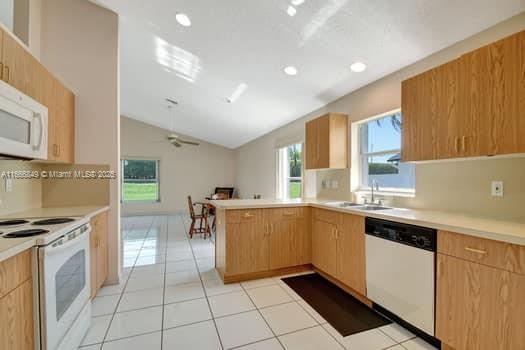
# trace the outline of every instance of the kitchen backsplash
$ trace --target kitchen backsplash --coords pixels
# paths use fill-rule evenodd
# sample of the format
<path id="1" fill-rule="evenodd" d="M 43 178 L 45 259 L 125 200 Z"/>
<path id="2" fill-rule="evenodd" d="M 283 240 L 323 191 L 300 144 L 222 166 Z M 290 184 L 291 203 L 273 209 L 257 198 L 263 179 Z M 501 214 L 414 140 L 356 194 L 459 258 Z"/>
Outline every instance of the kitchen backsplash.
<path id="1" fill-rule="evenodd" d="M 416 192 L 414 197 L 394 197 L 390 204 L 399 207 L 446 211 L 486 217 L 495 219 L 525 222 L 525 158 L 487 158 L 482 159 L 447 161 L 432 163 L 422 163 L 416 165 Z M 349 170 L 327 170 L 317 172 L 317 197 L 345 200 L 356 200 L 349 189 Z M 491 181 L 504 181 L 504 197 L 491 196 Z M 338 181 L 339 189 L 328 188 L 322 189 L 322 180 Z"/>

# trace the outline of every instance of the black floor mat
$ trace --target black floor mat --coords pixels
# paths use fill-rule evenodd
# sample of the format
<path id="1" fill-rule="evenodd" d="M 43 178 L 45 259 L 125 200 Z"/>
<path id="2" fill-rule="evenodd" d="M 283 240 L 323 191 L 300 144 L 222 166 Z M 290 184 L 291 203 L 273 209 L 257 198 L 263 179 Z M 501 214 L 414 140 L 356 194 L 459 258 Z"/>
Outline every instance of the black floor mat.
<path id="1" fill-rule="evenodd" d="M 309 274 L 281 279 L 299 295 L 314 309 L 332 326 L 343 336 L 347 336 L 364 331 L 390 324 L 391 322 L 349 294 L 325 279 L 317 273 Z"/>

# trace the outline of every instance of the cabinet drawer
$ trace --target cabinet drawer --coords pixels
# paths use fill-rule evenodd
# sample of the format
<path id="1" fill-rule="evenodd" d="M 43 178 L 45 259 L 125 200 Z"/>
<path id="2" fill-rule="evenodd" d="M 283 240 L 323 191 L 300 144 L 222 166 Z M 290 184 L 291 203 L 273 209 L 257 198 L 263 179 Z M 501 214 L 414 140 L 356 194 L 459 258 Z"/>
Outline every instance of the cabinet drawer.
<path id="1" fill-rule="evenodd" d="M 265 209 L 265 212 L 268 218 L 272 220 L 280 220 L 285 219 L 300 218 L 304 217 L 305 208 L 301 207 L 285 207 L 287 208 Z"/>
<path id="2" fill-rule="evenodd" d="M 314 220 L 322 221 L 336 225 L 340 225 L 341 220 L 343 214 L 340 213 L 335 211 L 320 209 L 315 209 L 314 216 Z"/>
<path id="3" fill-rule="evenodd" d="M 447 255 L 501 269 L 520 274 L 525 275 L 525 247 L 508 243 L 491 240 L 445 231 L 438 231 L 438 252 Z"/>
<path id="4" fill-rule="evenodd" d="M 226 210 L 226 222 L 229 223 L 254 222 L 262 220 L 263 213 L 261 209 L 244 209 L 240 210 Z"/>
<path id="5" fill-rule="evenodd" d="M 0 262 L 0 298 L 7 294 L 26 281 L 31 278 L 32 274 L 31 259 L 31 248 L 25 251 L 4 261 Z"/>

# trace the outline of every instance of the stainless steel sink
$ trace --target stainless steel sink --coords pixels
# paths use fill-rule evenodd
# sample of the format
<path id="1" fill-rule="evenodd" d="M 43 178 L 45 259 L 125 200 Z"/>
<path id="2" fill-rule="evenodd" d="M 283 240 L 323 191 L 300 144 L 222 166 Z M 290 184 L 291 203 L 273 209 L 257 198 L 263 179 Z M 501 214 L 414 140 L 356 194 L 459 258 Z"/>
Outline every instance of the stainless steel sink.
<path id="1" fill-rule="evenodd" d="M 357 208 L 356 209 L 368 211 L 372 211 L 383 210 L 392 209 L 388 207 L 378 206 L 367 205 L 365 206 L 361 206 Z"/>
<path id="2" fill-rule="evenodd" d="M 362 205 L 364 204 L 359 204 L 351 202 L 330 202 L 325 204 L 328 205 L 341 208 L 354 207 L 364 206 Z"/>

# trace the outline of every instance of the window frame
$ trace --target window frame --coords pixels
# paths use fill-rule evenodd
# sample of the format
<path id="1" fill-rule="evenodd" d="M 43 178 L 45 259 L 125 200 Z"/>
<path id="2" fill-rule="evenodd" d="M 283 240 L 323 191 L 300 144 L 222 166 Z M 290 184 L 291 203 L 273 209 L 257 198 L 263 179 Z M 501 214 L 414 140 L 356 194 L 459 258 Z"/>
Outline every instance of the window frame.
<path id="1" fill-rule="evenodd" d="M 292 199 L 296 199 L 303 198 L 304 194 L 304 142 L 293 142 L 287 145 L 278 147 L 276 151 L 277 175 L 276 188 L 277 198 L 285 200 Z M 301 145 L 301 177 L 293 177 L 289 176 L 289 172 L 285 173 L 283 168 L 283 164 L 284 160 L 288 160 L 288 148 L 295 145 Z M 300 197 L 296 198 L 289 198 L 289 184 L 291 180 L 300 180 L 301 190 Z M 282 156 L 281 152 L 286 152 L 286 156 L 282 160 Z"/>
<path id="2" fill-rule="evenodd" d="M 363 193 L 367 194 L 371 192 L 371 185 L 364 185 L 364 178 L 363 173 L 364 161 L 368 162 L 368 157 L 377 157 L 394 154 L 401 154 L 402 148 L 402 143 L 400 143 L 400 148 L 378 151 L 367 152 L 363 151 L 368 143 L 368 133 L 366 138 L 363 138 L 363 134 L 361 128 L 365 125 L 376 120 L 389 116 L 402 113 L 401 109 L 395 109 L 358 122 L 357 123 L 357 144 L 358 148 L 357 153 L 358 167 L 357 176 L 358 178 L 356 192 L 359 193 Z M 402 196 L 407 196 L 411 197 L 415 195 L 415 186 L 412 188 L 390 187 L 383 187 L 379 186 L 379 189 L 376 193 L 383 195 Z"/>
<path id="3" fill-rule="evenodd" d="M 121 191 L 120 200 L 121 204 L 152 204 L 161 203 L 161 186 L 160 167 L 161 159 L 157 158 L 143 157 L 122 157 L 121 160 Z M 124 187 L 125 183 L 124 174 L 124 161 L 154 161 L 156 164 L 156 168 L 157 200 L 124 200 Z"/>

